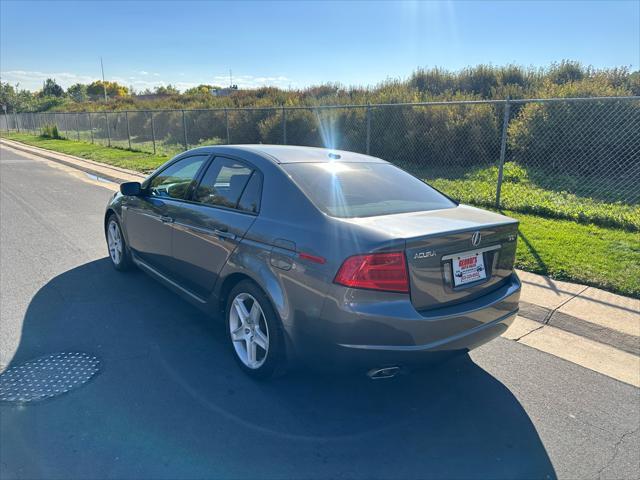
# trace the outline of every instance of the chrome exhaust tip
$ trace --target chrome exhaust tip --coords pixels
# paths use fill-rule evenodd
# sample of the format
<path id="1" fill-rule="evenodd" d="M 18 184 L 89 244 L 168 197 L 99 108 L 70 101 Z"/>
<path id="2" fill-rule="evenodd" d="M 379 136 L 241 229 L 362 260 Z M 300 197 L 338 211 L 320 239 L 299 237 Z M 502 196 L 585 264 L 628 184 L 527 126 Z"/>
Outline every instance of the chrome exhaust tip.
<path id="1" fill-rule="evenodd" d="M 373 380 L 383 379 L 387 379 L 392 378 L 396 376 L 400 373 L 400 367 L 396 366 L 392 366 L 390 367 L 378 368 L 372 369 L 367 372 L 368 377 Z"/>

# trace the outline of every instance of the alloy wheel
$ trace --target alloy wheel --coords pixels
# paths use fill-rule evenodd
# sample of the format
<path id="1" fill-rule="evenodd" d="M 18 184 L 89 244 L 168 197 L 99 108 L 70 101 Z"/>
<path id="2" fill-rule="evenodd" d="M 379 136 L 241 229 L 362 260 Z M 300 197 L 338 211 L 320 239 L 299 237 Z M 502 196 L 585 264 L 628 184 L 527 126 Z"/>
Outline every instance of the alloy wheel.
<path id="1" fill-rule="evenodd" d="M 112 260 L 115 265 L 119 265 L 121 263 L 123 255 L 123 244 L 122 237 L 119 226 L 116 221 L 113 220 L 109 222 L 107 236 L 108 245 L 110 256 Z"/>
<path id="2" fill-rule="evenodd" d="M 252 369 L 258 369 L 265 363 L 269 350 L 269 332 L 264 313 L 258 301 L 248 293 L 244 292 L 238 294 L 233 300 L 229 313 L 229 327 L 234 348 L 237 355 L 244 365 Z"/>

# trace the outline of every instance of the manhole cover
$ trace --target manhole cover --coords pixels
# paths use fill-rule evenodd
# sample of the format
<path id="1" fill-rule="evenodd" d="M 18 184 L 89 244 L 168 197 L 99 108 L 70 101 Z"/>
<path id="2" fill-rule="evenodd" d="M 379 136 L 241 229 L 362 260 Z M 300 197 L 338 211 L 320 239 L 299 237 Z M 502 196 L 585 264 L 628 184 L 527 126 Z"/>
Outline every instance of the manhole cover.
<path id="1" fill-rule="evenodd" d="M 0 375 L 0 401 L 11 402 L 32 402 L 42 400 L 60 395 L 81 386 L 89 380 L 99 371 L 100 361 L 95 356 L 80 352 L 63 352 L 37 358 L 28 362 L 10 368 Z"/>

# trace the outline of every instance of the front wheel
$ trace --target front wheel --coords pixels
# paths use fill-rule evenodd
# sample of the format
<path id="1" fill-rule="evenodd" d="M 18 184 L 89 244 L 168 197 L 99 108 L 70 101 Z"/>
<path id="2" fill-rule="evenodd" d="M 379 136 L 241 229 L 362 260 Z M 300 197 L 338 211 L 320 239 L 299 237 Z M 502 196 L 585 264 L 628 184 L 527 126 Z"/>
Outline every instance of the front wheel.
<path id="1" fill-rule="evenodd" d="M 282 364 L 284 357 L 282 334 L 279 320 L 267 297 L 259 287 L 251 281 L 245 280 L 237 284 L 229 294 L 225 315 L 229 337 L 235 357 L 243 371 L 254 378 L 265 379 L 274 376 Z"/>
<path id="2" fill-rule="evenodd" d="M 108 251 L 112 264 L 117 270 L 124 271 L 130 269 L 132 265 L 131 257 L 128 249 L 119 223 L 114 213 L 108 219 L 106 232 Z"/>

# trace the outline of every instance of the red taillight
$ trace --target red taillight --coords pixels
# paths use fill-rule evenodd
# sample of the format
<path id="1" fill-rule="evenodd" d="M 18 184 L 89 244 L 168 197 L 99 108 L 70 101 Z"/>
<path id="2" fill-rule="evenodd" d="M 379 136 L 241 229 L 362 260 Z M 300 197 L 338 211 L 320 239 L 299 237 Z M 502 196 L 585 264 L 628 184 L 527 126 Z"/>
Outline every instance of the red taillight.
<path id="1" fill-rule="evenodd" d="M 343 263 L 335 277 L 334 282 L 349 287 L 409 293 L 409 283 L 404 253 L 400 252 L 392 253 L 379 253 L 353 256 L 346 259 Z"/>

